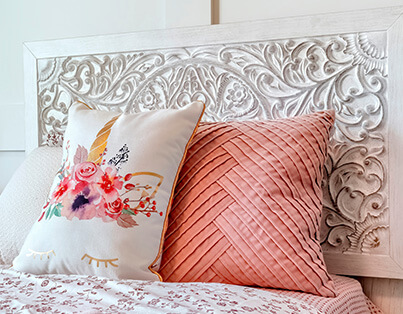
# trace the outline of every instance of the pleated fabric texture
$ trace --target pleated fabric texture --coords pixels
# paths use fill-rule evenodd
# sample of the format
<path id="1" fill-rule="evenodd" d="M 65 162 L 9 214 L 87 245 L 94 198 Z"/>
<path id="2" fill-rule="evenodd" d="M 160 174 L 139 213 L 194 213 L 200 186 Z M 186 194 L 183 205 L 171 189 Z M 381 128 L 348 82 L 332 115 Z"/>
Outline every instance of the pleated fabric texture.
<path id="1" fill-rule="evenodd" d="M 334 111 L 326 111 L 280 120 L 219 123 L 201 123 L 188 151 L 187 158 L 180 174 L 166 235 L 160 273 L 165 281 L 177 282 L 217 282 L 244 285 L 279 288 L 306 292 L 328 297 L 335 296 L 334 284 L 326 269 L 319 240 L 320 217 L 322 208 L 322 193 L 321 184 L 323 167 L 326 157 L 330 130 L 334 122 Z"/>

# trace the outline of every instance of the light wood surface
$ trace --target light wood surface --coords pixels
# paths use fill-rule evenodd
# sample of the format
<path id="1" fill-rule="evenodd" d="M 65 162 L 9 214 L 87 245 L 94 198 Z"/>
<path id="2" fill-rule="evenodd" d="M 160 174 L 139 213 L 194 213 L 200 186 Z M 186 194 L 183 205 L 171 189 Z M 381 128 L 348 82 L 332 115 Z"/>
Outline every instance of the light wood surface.
<path id="1" fill-rule="evenodd" d="M 389 156 L 390 178 L 390 207 L 394 209 L 390 211 L 390 231 L 394 238 L 401 242 L 403 241 L 403 230 L 402 226 L 403 218 L 403 203 L 402 199 L 403 185 L 403 165 L 402 161 L 403 153 L 403 125 L 402 121 L 403 113 L 403 87 L 395 84 L 390 84 L 389 101 L 390 104 L 388 125 L 389 129 L 388 133 L 389 141 Z M 388 32 L 388 43 L 390 47 L 389 56 L 388 68 L 390 82 L 397 82 L 402 80 L 403 76 L 403 17 L 401 16 L 391 27 Z M 391 257 L 399 263 L 403 269 L 403 246 L 391 246 Z"/>
<path id="2" fill-rule="evenodd" d="M 25 44 L 23 48 L 24 64 L 24 79 L 25 101 L 25 131 L 26 135 L 25 142 L 25 148 L 26 154 L 30 153 L 33 149 L 38 146 L 38 139 L 39 135 L 38 126 L 38 111 L 36 81 L 37 83 L 37 65 L 36 58 L 28 48 Z M 31 88 L 34 86 L 36 88 Z"/>
<path id="3" fill-rule="evenodd" d="M 368 276 L 382 278 L 388 278 L 403 279 L 403 270 L 400 261 L 397 261 L 392 257 L 388 255 L 377 255 L 373 254 L 361 255 L 345 253 L 342 254 L 330 252 L 324 252 L 324 256 L 329 272 L 335 274 L 347 275 L 354 274 L 354 276 Z M 400 245 L 394 235 L 391 235 L 391 246 L 396 245 L 398 248 Z"/>
<path id="4" fill-rule="evenodd" d="M 326 14 L 311 16 L 294 17 L 238 23 L 232 23 L 208 26 L 202 26 L 120 34 L 66 39 L 35 42 L 30 42 L 26 45 L 36 58 L 46 58 L 83 55 L 98 53 L 112 53 L 130 51 L 208 45 L 215 44 L 248 42 L 291 38 L 319 36 L 355 32 L 361 32 L 380 31 L 388 29 L 401 14 L 403 7 L 394 7 L 368 10 Z"/>
<path id="5" fill-rule="evenodd" d="M 358 278 L 361 283 L 363 287 L 364 292 L 372 301 L 376 305 L 386 314 L 399 314 L 403 313 L 403 280 L 390 279 L 372 278 Z"/>

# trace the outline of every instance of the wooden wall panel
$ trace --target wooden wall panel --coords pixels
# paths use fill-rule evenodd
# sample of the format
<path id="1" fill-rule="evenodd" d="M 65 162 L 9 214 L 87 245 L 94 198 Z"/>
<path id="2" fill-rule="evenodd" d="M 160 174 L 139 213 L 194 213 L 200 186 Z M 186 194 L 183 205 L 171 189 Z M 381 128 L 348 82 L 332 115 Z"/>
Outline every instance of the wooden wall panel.
<path id="1" fill-rule="evenodd" d="M 403 313 L 403 280 L 374 278 L 362 277 L 358 279 L 362 285 L 365 293 L 374 303 L 383 310 L 385 314 L 399 314 Z"/>

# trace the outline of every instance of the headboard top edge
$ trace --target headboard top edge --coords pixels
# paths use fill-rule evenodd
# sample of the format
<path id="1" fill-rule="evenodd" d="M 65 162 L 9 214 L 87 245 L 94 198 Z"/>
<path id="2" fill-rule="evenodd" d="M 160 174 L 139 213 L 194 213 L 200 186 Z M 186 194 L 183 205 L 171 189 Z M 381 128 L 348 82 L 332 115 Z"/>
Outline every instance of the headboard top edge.
<path id="1" fill-rule="evenodd" d="M 71 56 L 90 54 L 104 54 L 116 52 L 116 45 L 119 45 L 121 53 L 136 50 L 148 50 L 189 46 L 224 44 L 222 39 L 225 35 L 225 43 L 231 44 L 252 42 L 266 40 L 276 40 L 360 32 L 387 30 L 403 12 L 403 6 L 397 6 L 355 11 L 351 11 L 289 17 L 222 24 L 175 28 L 101 35 L 24 42 L 24 46 L 37 58 L 45 58 Z M 194 35 L 203 31 L 203 38 Z M 137 42 L 134 48 L 132 42 Z"/>

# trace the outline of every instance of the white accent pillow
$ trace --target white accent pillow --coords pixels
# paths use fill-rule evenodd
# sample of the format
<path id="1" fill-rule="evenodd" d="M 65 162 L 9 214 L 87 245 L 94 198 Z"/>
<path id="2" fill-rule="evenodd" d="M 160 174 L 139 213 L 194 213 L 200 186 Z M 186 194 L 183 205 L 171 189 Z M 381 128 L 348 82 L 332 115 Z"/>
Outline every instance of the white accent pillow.
<path id="1" fill-rule="evenodd" d="M 55 273 L 93 275 L 117 279 L 159 280 L 160 276 L 156 272 L 160 258 L 169 209 L 171 205 L 174 187 L 188 146 L 195 132 L 204 110 L 204 105 L 200 102 L 195 102 L 180 109 L 170 109 L 130 114 L 120 114 L 111 112 L 92 110 L 82 103 L 74 104 L 69 113 L 69 121 L 66 129 L 62 165 L 54 181 L 46 204 L 38 220 L 32 228 L 19 254 L 13 263 L 14 269 L 36 274 Z"/>
<path id="2" fill-rule="evenodd" d="M 62 147 L 41 147 L 32 151 L 16 171 L 5 188 L 0 195 L 0 220 L 2 223 L 0 230 L 0 264 L 11 264 L 13 260 L 18 254 L 34 222 L 36 221 L 48 194 L 56 173 L 60 166 L 60 161 L 62 157 Z"/>

